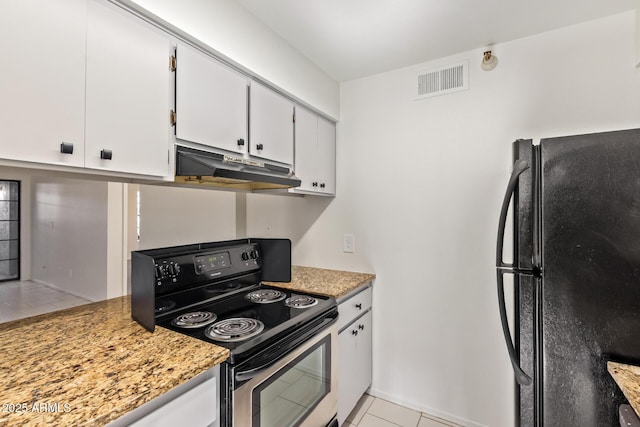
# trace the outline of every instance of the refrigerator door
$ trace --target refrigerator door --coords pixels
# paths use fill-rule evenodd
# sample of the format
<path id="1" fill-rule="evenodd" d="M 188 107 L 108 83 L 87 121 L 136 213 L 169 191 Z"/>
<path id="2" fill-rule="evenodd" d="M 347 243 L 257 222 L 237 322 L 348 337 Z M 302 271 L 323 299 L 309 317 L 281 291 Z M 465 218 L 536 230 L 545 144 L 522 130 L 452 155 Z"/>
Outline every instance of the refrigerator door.
<path id="1" fill-rule="evenodd" d="M 543 357 L 542 388 L 543 425 L 584 426 L 612 426 L 617 424 L 617 408 L 625 400 L 614 381 L 607 373 L 606 364 L 608 359 L 640 365 L 640 129 L 548 139 L 541 140 L 542 194 L 542 261 L 541 318 Z"/>
<path id="2" fill-rule="evenodd" d="M 539 366 L 540 358 L 538 342 L 540 338 L 538 324 L 540 307 L 538 306 L 541 278 L 528 275 L 516 275 L 514 279 L 516 290 L 515 298 L 516 302 L 515 306 L 516 332 L 516 347 L 521 368 L 532 376 L 533 382 L 530 386 L 516 384 L 516 427 L 534 427 L 539 425 L 538 421 L 540 417 L 538 401 L 540 389 L 539 384 Z"/>

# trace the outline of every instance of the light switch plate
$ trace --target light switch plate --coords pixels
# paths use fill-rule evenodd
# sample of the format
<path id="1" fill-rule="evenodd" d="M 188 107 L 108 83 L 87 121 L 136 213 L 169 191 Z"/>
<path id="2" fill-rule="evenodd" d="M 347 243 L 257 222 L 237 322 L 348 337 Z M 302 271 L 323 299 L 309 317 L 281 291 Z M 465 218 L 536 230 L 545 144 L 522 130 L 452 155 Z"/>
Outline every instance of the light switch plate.
<path id="1" fill-rule="evenodd" d="M 343 252 L 348 253 L 354 253 L 355 251 L 355 238 L 353 234 L 344 234 L 343 239 Z"/>

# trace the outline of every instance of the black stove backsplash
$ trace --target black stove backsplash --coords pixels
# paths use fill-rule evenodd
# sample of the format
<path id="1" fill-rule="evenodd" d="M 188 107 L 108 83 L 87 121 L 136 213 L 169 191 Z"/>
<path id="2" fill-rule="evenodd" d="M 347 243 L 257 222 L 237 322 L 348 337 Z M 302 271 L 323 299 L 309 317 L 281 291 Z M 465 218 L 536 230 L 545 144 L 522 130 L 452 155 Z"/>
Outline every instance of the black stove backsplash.
<path id="1" fill-rule="evenodd" d="M 232 241 L 212 242 L 145 250 L 132 252 L 132 318 L 150 331 L 154 330 L 157 318 L 166 316 L 180 311 L 187 307 L 229 297 L 246 289 L 259 285 L 262 280 L 277 282 L 287 282 L 291 280 L 291 241 L 287 239 L 241 239 Z"/>

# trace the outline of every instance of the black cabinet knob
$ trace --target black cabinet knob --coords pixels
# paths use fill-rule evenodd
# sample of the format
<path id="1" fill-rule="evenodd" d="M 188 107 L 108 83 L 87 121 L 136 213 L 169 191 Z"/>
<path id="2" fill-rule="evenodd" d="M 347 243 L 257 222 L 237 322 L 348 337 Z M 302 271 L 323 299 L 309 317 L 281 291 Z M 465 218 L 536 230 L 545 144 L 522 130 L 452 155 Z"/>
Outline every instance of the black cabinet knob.
<path id="1" fill-rule="evenodd" d="M 263 148 L 263 144 L 257 144 L 256 147 L 257 150 L 263 150 L 264 146 Z"/>
<path id="2" fill-rule="evenodd" d="M 104 149 L 100 151 L 100 158 L 104 160 L 112 160 L 112 150 Z"/>
<path id="3" fill-rule="evenodd" d="M 318 186 L 318 182 L 313 182 L 312 185 L 313 187 L 317 187 Z"/>
<path id="4" fill-rule="evenodd" d="M 325 183 L 321 183 L 320 186 L 321 188 L 325 188 Z"/>
<path id="5" fill-rule="evenodd" d="M 362 304 L 360 303 L 356 304 L 355 306 L 358 310 L 362 310 Z"/>
<path id="6" fill-rule="evenodd" d="M 364 325 L 360 324 L 359 326 L 358 324 L 358 329 L 363 330 L 364 330 Z"/>
<path id="7" fill-rule="evenodd" d="M 356 336 L 358 335 L 358 331 L 354 329 L 353 331 L 352 329 L 352 333 L 355 337 Z"/>
<path id="8" fill-rule="evenodd" d="M 243 139 L 238 139 L 237 141 L 237 145 L 240 146 L 244 146 L 245 144 L 245 140 Z"/>
<path id="9" fill-rule="evenodd" d="M 64 154 L 73 154 L 73 143 L 69 143 L 63 142 L 60 146 L 60 152 Z"/>

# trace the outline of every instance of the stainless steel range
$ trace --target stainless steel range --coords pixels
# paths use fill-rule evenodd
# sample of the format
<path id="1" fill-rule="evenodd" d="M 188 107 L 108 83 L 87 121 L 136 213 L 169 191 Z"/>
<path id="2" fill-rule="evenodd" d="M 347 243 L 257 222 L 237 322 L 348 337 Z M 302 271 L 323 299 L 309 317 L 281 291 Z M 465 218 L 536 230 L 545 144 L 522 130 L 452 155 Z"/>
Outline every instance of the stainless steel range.
<path id="1" fill-rule="evenodd" d="M 261 281 L 282 282 L 291 280 L 291 242 L 284 239 L 246 239 L 206 243 L 132 252 L 132 317 L 150 331 L 159 326 L 228 348 L 232 354 L 221 367 L 221 426 L 228 427 L 338 426 L 335 417 L 337 410 L 336 385 L 337 305 L 333 298 L 290 291 L 262 285 Z"/>

